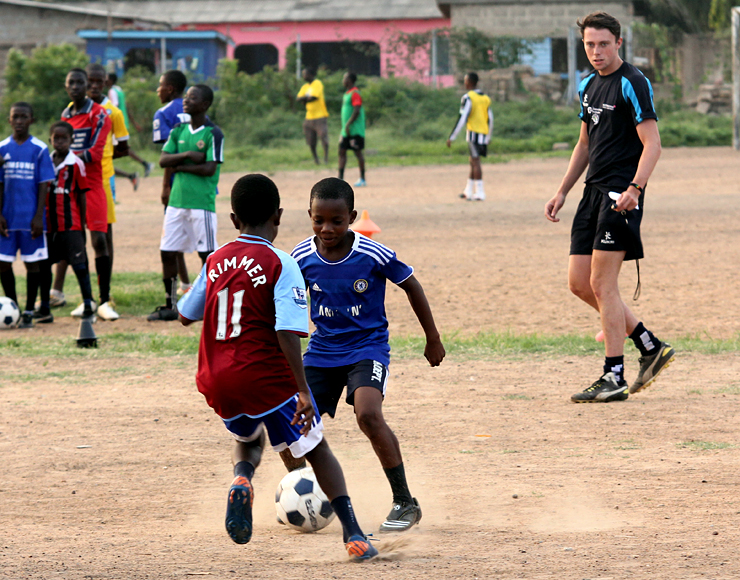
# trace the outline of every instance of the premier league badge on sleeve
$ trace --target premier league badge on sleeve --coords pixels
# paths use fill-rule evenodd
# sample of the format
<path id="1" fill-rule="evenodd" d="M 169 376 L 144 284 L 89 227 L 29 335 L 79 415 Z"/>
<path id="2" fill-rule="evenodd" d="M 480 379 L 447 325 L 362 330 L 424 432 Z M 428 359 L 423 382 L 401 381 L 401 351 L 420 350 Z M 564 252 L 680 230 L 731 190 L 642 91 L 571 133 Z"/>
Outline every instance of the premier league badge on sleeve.
<path id="1" fill-rule="evenodd" d="M 307 302 L 306 289 L 298 287 L 293 287 L 294 300 L 296 304 L 302 308 L 307 308 Z"/>

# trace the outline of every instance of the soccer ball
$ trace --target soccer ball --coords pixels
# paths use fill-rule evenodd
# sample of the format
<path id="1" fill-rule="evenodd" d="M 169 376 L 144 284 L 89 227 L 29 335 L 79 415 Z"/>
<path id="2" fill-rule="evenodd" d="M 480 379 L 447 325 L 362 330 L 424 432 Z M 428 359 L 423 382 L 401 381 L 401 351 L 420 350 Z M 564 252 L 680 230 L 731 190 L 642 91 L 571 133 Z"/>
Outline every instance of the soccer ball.
<path id="1" fill-rule="evenodd" d="M 20 310 L 14 301 L 7 297 L 0 297 L 0 330 L 4 330 L 14 328 L 18 323 L 20 316 Z"/>
<path id="2" fill-rule="evenodd" d="M 330 502 L 319 486 L 312 467 L 305 467 L 290 472 L 282 479 L 277 488 L 275 500 L 278 522 L 302 532 L 313 532 L 324 528 L 334 519 L 335 515 Z"/>

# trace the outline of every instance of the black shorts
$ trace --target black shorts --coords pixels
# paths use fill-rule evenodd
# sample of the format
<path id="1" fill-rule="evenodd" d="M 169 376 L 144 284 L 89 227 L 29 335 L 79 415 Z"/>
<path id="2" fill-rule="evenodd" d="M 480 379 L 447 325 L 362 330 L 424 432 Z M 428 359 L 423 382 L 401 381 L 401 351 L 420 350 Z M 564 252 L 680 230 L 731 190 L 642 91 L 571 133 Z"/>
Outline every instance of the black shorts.
<path id="1" fill-rule="evenodd" d="M 349 149 L 355 151 L 360 151 L 364 149 L 365 145 L 365 140 L 363 136 L 355 135 L 350 135 L 342 138 L 339 145 L 340 149 L 345 150 Z"/>
<path id="2" fill-rule="evenodd" d="M 47 233 L 47 239 L 49 251 L 49 258 L 52 264 L 64 260 L 71 266 L 87 262 L 85 231 L 64 231 L 57 232 Z"/>
<path id="3" fill-rule="evenodd" d="M 469 153 L 471 158 L 487 157 L 487 144 L 480 144 L 472 141 L 468 141 Z"/>
<path id="4" fill-rule="evenodd" d="M 340 398 L 345 386 L 347 387 L 346 403 L 350 405 L 354 405 L 354 391 L 360 387 L 372 387 L 378 389 L 384 397 L 386 389 L 389 373 L 388 367 L 378 361 L 370 360 L 363 360 L 349 365 L 337 367 L 305 367 L 306 378 L 315 400 L 320 415 L 328 413 L 333 419 Z"/>
<path id="5" fill-rule="evenodd" d="M 616 251 L 625 251 L 625 261 L 644 258 L 643 249 L 640 233 L 640 226 L 643 213 L 644 193 L 640 193 L 638 208 L 624 212 L 617 212 L 610 208 L 614 202 L 608 195 L 610 189 L 587 184 L 572 223 L 570 255 L 591 255 L 593 250 Z"/>

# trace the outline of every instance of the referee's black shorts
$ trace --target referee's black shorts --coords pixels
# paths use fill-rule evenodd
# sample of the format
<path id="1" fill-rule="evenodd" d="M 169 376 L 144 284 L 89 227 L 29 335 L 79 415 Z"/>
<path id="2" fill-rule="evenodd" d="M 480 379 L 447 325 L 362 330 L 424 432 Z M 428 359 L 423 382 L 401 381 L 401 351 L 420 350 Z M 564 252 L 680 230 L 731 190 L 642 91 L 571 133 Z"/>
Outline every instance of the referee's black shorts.
<path id="1" fill-rule="evenodd" d="M 624 212 L 617 212 L 611 208 L 613 201 L 609 196 L 609 188 L 587 184 L 572 223 L 570 255 L 591 255 L 596 250 L 625 252 L 625 261 L 644 258 L 640 229 L 644 206 L 644 192 L 640 194 L 638 208 Z"/>

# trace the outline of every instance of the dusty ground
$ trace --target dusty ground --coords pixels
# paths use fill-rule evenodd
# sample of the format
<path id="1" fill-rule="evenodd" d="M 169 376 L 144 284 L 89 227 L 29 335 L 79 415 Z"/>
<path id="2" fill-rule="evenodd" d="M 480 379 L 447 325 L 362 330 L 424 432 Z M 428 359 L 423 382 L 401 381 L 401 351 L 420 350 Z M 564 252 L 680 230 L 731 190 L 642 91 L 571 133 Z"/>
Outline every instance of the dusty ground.
<path id="1" fill-rule="evenodd" d="M 234 546 L 223 531 L 224 496 L 230 480 L 229 437 L 193 387 L 194 357 L 157 358 L 145 353 L 114 357 L 105 351 L 105 334 L 123 329 L 179 333 L 193 330 L 126 319 L 96 324 L 102 346 L 92 358 L 18 359 L 0 351 L 0 578 L 130 579 L 199 576 L 218 578 L 613 578 L 738 578 L 739 462 L 740 359 L 735 355 L 683 354 L 648 391 L 615 405 L 572 405 L 567 397 L 594 379 L 601 364 L 598 357 L 527 358 L 483 361 L 447 359 L 439 369 L 429 369 L 422 360 L 396 360 L 385 407 L 387 418 L 401 440 L 411 487 L 425 511 L 421 525 L 404 537 L 380 540 L 383 559 L 362 567 L 346 563 L 337 522 L 315 535 L 300 535 L 277 525 L 271 501 L 283 469 L 276 456 L 267 455 L 255 478 L 255 539 L 247 546 Z M 568 293 L 565 282 L 569 224 L 580 193 L 574 190 L 557 225 L 546 222 L 541 211 L 565 171 L 566 159 L 486 166 L 488 202 L 472 204 L 455 199 L 465 179 L 465 167 L 369 169 L 369 188 L 358 191 L 357 209 L 366 209 L 384 231 L 377 237 L 415 267 L 443 332 L 469 334 L 480 330 L 553 333 L 596 333 L 599 319 Z M 740 325 L 737 187 L 740 173 L 735 152 L 719 148 L 666 150 L 649 187 L 643 227 L 647 258 L 641 262 L 643 292 L 634 309 L 663 338 L 693 334 L 722 338 L 735 336 Z M 327 436 L 343 466 L 360 521 L 367 531 L 375 531 L 390 507 L 390 492 L 377 462 L 346 406 L 327 426 Z M 116 270 L 159 271 L 157 245 L 162 219 L 154 177 L 135 194 L 122 185 L 116 236 Z M 311 232 L 305 212 L 310 186 L 329 171 L 276 173 L 286 213 L 278 245 L 287 250 Z M 396 336 L 420 333 L 403 293 L 389 288 L 388 312 Z M 223 175 L 219 201 L 220 241 L 229 241 L 227 193 L 238 174 Z M 74 335 L 76 323 L 61 319 L 32 335 Z M 632 264 L 623 273 L 623 294 L 630 297 L 636 278 Z M 636 360 L 628 360 L 628 379 L 635 373 Z"/>

